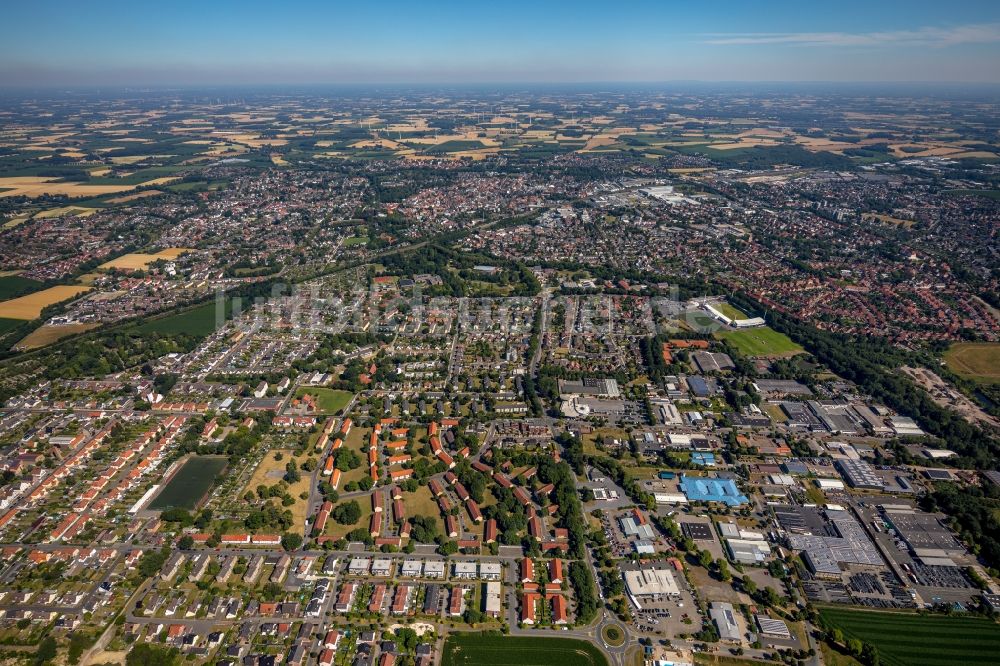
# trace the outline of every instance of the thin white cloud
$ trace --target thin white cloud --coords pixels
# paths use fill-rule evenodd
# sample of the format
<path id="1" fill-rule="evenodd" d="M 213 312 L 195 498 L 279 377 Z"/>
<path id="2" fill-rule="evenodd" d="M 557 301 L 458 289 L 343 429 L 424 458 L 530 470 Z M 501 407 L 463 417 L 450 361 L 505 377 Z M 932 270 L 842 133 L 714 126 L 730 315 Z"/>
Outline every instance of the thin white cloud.
<path id="1" fill-rule="evenodd" d="M 719 33 L 707 35 L 704 43 L 716 45 L 781 45 L 807 47 L 882 47 L 905 46 L 944 47 L 968 44 L 1000 43 L 1000 23 L 959 25 L 947 28 L 927 27 L 917 29 L 860 33 L 836 32 L 760 33 Z"/>

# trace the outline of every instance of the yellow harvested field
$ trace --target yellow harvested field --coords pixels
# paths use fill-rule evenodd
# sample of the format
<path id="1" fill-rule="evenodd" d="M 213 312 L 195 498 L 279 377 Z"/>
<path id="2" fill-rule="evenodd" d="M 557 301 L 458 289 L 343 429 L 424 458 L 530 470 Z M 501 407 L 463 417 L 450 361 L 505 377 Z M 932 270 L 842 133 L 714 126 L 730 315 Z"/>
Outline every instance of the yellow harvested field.
<path id="1" fill-rule="evenodd" d="M 674 168 L 668 169 L 669 173 L 681 175 L 695 173 L 699 173 L 714 170 L 714 167 L 688 167 L 686 168 Z"/>
<path id="2" fill-rule="evenodd" d="M 151 156 L 141 155 L 136 155 L 132 156 L 118 156 L 110 158 L 112 163 L 118 165 L 129 165 L 141 162 L 151 158 Z"/>
<path id="3" fill-rule="evenodd" d="M 499 153 L 501 149 L 497 148 L 486 148 L 482 149 L 459 151 L 453 153 L 449 153 L 449 157 L 461 158 L 464 157 L 469 157 L 476 161 L 482 160 L 489 155 Z"/>
<path id="4" fill-rule="evenodd" d="M 778 145 L 778 142 L 767 139 L 745 139 L 734 143 L 711 144 L 710 148 L 718 150 L 729 150 L 736 149 Z"/>
<path id="5" fill-rule="evenodd" d="M 111 172 L 110 168 L 105 167 L 91 170 L 88 174 L 92 177 L 102 177 L 106 175 Z"/>
<path id="6" fill-rule="evenodd" d="M 370 139 L 366 140 L 361 140 L 350 145 L 351 148 L 377 148 L 379 147 L 394 150 L 402 147 L 400 143 L 387 139 Z"/>
<path id="7" fill-rule="evenodd" d="M 77 206 L 66 206 L 38 212 L 34 216 L 35 219 L 41 219 L 57 217 L 67 215 L 85 217 L 94 214 L 97 209 Z"/>
<path id="8" fill-rule="evenodd" d="M 284 159 L 282 155 L 277 153 L 273 153 L 269 156 L 271 160 L 274 165 L 281 166 L 288 165 L 288 162 Z"/>
<path id="9" fill-rule="evenodd" d="M 237 133 L 225 131 L 213 131 L 211 134 L 219 139 L 241 144 L 249 147 L 256 148 L 267 146 L 278 146 L 287 144 L 287 139 L 275 138 L 261 138 L 260 135 L 252 133 Z"/>
<path id="10" fill-rule="evenodd" d="M 30 219 L 30 215 L 21 215 L 13 218 L 5 222 L 2 227 L 4 229 L 10 229 L 16 227 Z"/>
<path id="11" fill-rule="evenodd" d="M 385 129 L 389 132 L 415 132 L 428 131 L 431 129 L 425 118 L 419 118 L 407 124 L 396 124 L 390 125 Z"/>
<path id="12" fill-rule="evenodd" d="M 600 136 L 595 136 L 588 140 L 580 152 L 590 151 L 605 146 L 613 145 L 616 141 L 616 137 L 605 135 L 598 135 Z"/>
<path id="13" fill-rule="evenodd" d="M 83 197 L 117 193 L 131 190 L 136 187 L 132 185 L 93 185 L 76 182 L 53 182 L 57 180 L 50 177 L 2 177 L 0 181 L 0 197 L 23 196 L 33 198 L 45 195 L 61 195 Z"/>
<path id="14" fill-rule="evenodd" d="M 13 346 L 15 350 L 26 350 L 35 349 L 49 345 L 63 338 L 90 330 L 97 327 L 99 323 L 77 323 L 79 324 L 46 325 L 39 327 Z"/>
<path id="15" fill-rule="evenodd" d="M 185 252 L 193 251 L 188 248 L 168 248 L 154 254 L 140 253 L 130 253 L 101 264 L 98 268 L 105 269 L 138 270 L 142 270 L 154 262 L 160 260 L 171 260 L 175 259 Z"/>
<path id="16" fill-rule="evenodd" d="M 163 192 L 153 189 L 155 190 L 147 190 L 133 194 L 114 198 L 106 200 L 108 203 L 119 204 L 163 194 Z"/>
<path id="17" fill-rule="evenodd" d="M 39 317 L 43 308 L 75 297 L 90 290 L 90 287 L 80 285 L 76 286 L 61 285 L 53 287 L 13 299 L 0 302 L 0 318 L 31 320 Z"/>

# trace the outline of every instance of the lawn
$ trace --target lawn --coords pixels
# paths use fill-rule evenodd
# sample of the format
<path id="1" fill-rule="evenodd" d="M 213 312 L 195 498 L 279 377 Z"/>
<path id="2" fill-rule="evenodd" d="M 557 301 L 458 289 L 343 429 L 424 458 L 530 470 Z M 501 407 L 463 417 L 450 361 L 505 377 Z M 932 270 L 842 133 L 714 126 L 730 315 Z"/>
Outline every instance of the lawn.
<path id="1" fill-rule="evenodd" d="M 309 394 L 316 398 L 319 413 L 332 415 L 340 412 L 350 401 L 353 396 L 351 392 L 339 390 L 323 388 L 310 388 L 302 387 L 297 390 L 295 397 L 300 398 L 305 394 Z"/>
<path id="2" fill-rule="evenodd" d="M 220 456 L 193 456 L 186 461 L 149 505 L 149 509 L 158 510 L 173 508 L 194 509 L 201 503 L 211 488 L 217 476 L 223 471 L 227 464 L 227 458 Z"/>
<path id="3" fill-rule="evenodd" d="M 830 626 L 840 628 L 848 639 L 855 638 L 873 645 L 877 648 L 881 663 L 891 666 L 943 666 L 953 664 L 993 664 L 1000 649 L 1000 626 L 986 619 L 973 617 L 920 616 L 912 614 L 861 611 L 838 608 L 825 608 L 820 610 L 822 621 Z"/>
<path id="4" fill-rule="evenodd" d="M 1000 382 L 1000 343 L 956 343 L 945 353 L 944 358 L 949 368 L 957 374 L 963 377 L 984 383 L 993 383 Z"/>
<path id="5" fill-rule="evenodd" d="M 755 328 L 732 331 L 720 331 L 715 334 L 717 338 L 727 341 L 743 354 L 749 356 L 762 356 L 773 357 L 792 356 L 803 351 L 802 347 L 798 345 L 785 335 L 767 327 Z"/>
<path id="6" fill-rule="evenodd" d="M 403 493 L 403 500 L 408 516 L 412 517 L 417 515 L 433 517 L 437 519 L 440 526 L 443 520 L 440 515 L 440 511 L 435 499 L 432 496 L 430 489 L 426 486 L 421 486 L 413 493 Z"/>
<path id="7" fill-rule="evenodd" d="M 608 666 L 607 658 L 597 647 L 586 641 L 574 639 L 550 637 L 522 637 L 462 633 L 449 635 L 445 643 L 441 666 L 476 666 L 481 665 L 498 666 Z"/>

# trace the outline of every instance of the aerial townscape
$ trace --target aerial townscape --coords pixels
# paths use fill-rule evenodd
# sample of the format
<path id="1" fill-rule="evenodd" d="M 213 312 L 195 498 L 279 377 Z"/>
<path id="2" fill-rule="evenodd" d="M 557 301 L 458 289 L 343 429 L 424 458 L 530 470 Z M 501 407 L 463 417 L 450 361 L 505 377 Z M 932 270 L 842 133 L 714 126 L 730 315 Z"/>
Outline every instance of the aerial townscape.
<path id="1" fill-rule="evenodd" d="M 622 32 L 620 9 L 589 2 L 559 10 L 514 2 L 528 27 L 461 4 L 428 22 L 437 9 L 389 3 L 399 24 L 340 58 L 309 17 L 359 32 L 379 30 L 384 13 L 298 2 L 293 27 L 267 2 L 216 7 L 183 3 L 154 30 L 142 8 L 42 3 L 10 10 L 0 65 L 0 665 L 298 666 L 918 666 L 997 664 L 1000 635 L 1000 9 L 969 1 L 936 8 L 849 2 L 870 24 L 813 10 L 835 28 L 793 23 L 772 28 L 740 2 L 670 18 L 659 4 L 632 30 L 645 41 L 657 25 L 699 54 L 699 66 L 665 44 L 652 52 L 687 69 L 629 69 L 645 48 L 618 34 L 620 51 L 586 50 L 571 35 Z M 472 41 L 452 36 L 488 18 L 514 35 L 506 60 L 494 26 Z M 339 59 L 329 72 L 315 65 L 324 48 Z M 553 36 L 545 48 L 531 46 L 542 28 Z M 733 79 L 708 66 L 731 61 Z M 905 6 L 906 21 L 882 14 Z"/>

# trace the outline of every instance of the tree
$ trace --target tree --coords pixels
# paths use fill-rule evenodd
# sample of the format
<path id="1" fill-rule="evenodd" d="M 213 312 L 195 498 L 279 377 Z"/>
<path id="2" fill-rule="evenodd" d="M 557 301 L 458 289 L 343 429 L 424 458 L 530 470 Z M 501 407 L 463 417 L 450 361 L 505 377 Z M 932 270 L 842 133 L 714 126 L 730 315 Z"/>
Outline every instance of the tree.
<path id="1" fill-rule="evenodd" d="M 301 547 L 303 541 L 303 537 L 296 533 L 287 532 L 282 535 L 281 542 L 282 547 L 287 551 L 294 551 Z"/>
<path id="2" fill-rule="evenodd" d="M 45 664 L 54 660 L 57 655 L 57 644 L 55 639 L 51 636 L 47 636 L 39 644 L 35 657 L 34 663 L 37 665 Z"/>
<path id="3" fill-rule="evenodd" d="M 184 535 L 178 542 L 178 548 L 182 550 L 189 550 L 193 547 L 194 543 L 194 538 L 190 535 Z"/>
<path id="4" fill-rule="evenodd" d="M 352 500 L 336 506 L 331 515 L 337 522 L 343 525 L 351 525 L 355 524 L 360 520 L 361 514 L 361 509 L 357 501 Z"/>
<path id="5" fill-rule="evenodd" d="M 170 648 L 149 643 L 137 643 L 130 651 L 126 657 L 125 662 L 126 666 L 176 666 L 179 662 L 177 648 Z"/>

